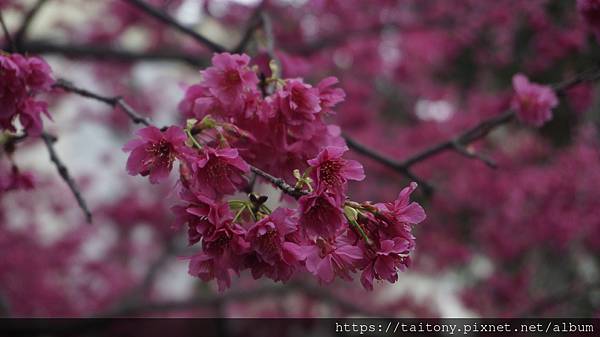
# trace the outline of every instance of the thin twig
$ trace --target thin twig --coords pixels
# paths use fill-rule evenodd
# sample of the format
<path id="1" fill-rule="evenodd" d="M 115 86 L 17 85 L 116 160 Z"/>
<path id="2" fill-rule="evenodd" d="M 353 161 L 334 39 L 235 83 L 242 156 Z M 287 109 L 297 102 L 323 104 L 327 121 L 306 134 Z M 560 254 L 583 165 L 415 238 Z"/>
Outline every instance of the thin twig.
<path id="1" fill-rule="evenodd" d="M 170 61 L 181 62 L 196 67 L 203 67 L 208 65 L 207 60 L 186 52 L 178 50 L 166 49 L 147 51 L 137 51 L 119 48 L 108 45 L 88 44 L 63 44 L 51 41 L 41 39 L 39 40 L 28 40 L 21 43 L 20 50 L 34 54 L 41 54 L 60 55 L 68 57 L 128 62 L 145 61 Z"/>
<path id="2" fill-rule="evenodd" d="M 182 24 L 168 14 L 141 0 L 124 0 L 151 16 L 167 25 L 172 27 L 186 34 L 207 47 L 211 50 L 219 53 L 228 51 L 226 50 L 228 49 L 212 41 L 190 28 Z"/>
<path id="3" fill-rule="evenodd" d="M 498 116 L 495 116 L 483 121 L 459 135 L 453 138 L 430 147 L 412 156 L 399 164 L 405 167 L 410 167 L 418 163 L 447 150 L 456 150 L 486 136 L 492 130 L 501 125 L 508 123 L 514 117 L 514 113 L 512 111 L 508 111 Z M 462 153 L 458 150 L 459 153 Z"/>
<path id="4" fill-rule="evenodd" d="M 123 110 L 134 123 L 138 124 L 142 124 L 148 126 L 152 125 L 149 119 L 143 117 L 132 108 L 122 97 L 118 96 L 112 97 L 100 95 L 85 89 L 80 88 L 75 86 L 72 82 L 62 79 L 58 79 L 55 84 L 54 87 L 62 89 L 69 92 L 75 93 L 81 96 L 99 101 L 111 106 L 114 108 L 119 107 Z"/>
<path id="5" fill-rule="evenodd" d="M 235 48 L 231 49 L 233 53 L 240 53 L 244 52 L 252 37 L 255 31 L 261 26 L 262 22 L 261 12 L 263 11 L 264 3 L 265 2 L 261 2 L 256 8 L 250 17 L 246 28 L 242 37 Z"/>
<path id="6" fill-rule="evenodd" d="M 85 215 L 86 219 L 88 223 L 92 223 L 92 214 L 88 208 L 86 203 L 77 185 L 72 177 L 71 177 L 67 168 L 58 156 L 55 150 L 53 145 L 56 140 L 54 136 L 44 132 L 41 137 L 45 144 L 47 148 L 51 160 L 56 167 L 58 172 L 62 178 L 67 184 L 78 203 Z"/>
<path id="7" fill-rule="evenodd" d="M 425 194 L 430 195 L 433 191 L 433 187 L 423 179 L 417 176 L 406 166 L 362 144 L 345 133 L 343 136 L 348 146 L 357 153 L 366 156 L 404 175 L 410 179 L 418 183 L 422 187 Z"/>
<path id="8" fill-rule="evenodd" d="M 461 146 L 465 146 L 486 136 L 489 132 L 498 127 L 511 121 L 515 116 L 514 112 L 509 110 L 500 115 L 492 117 L 483 121 L 450 140 L 442 142 L 412 156 L 401 163 L 405 166 L 409 167 L 415 164 L 446 150 L 452 149 L 456 150 Z M 583 83 L 597 81 L 600 77 L 600 67 L 597 66 L 582 72 L 572 78 L 551 86 L 558 95 L 562 95 L 571 88 Z"/>
<path id="9" fill-rule="evenodd" d="M 448 150 L 453 150 L 458 153 L 467 157 L 483 161 L 487 165 L 491 167 L 496 167 L 495 162 L 488 158 L 480 154 L 475 153 L 467 149 L 468 145 L 486 136 L 490 132 L 500 126 L 509 123 L 515 117 L 515 113 L 510 110 L 482 121 L 473 127 L 450 139 L 434 145 L 411 156 L 403 161 L 397 161 L 378 153 L 354 140 L 347 135 L 345 136 L 348 146 L 354 150 L 375 160 L 401 173 L 406 174 L 406 170 L 418 163 Z M 558 95 L 562 95 L 568 90 L 582 83 L 593 82 L 600 79 L 600 66 L 595 66 L 567 80 L 551 86 Z"/>
<path id="10" fill-rule="evenodd" d="M 4 20 L 3 15 L 1 9 L 0 12 L 0 24 L 2 28 L 4 36 L 10 52 L 15 52 L 17 49 L 13 39 Z"/>
<path id="11" fill-rule="evenodd" d="M 40 11 L 42 7 L 46 4 L 48 0 L 38 0 L 34 6 L 26 13 L 24 17 L 20 27 L 17 31 L 14 36 L 14 40 L 17 48 L 20 50 L 23 43 L 25 41 L 28 30 L 32 24 L 36 16 Z"/>
<path id="12" fill-rule="evenodd" d="M 257 175 L 265 179 L 275 185 L 284 192 L 289 195 L 297 199 L 304 195 L 308 194 L 307 192 L 299 189 L 297 189 L 290 185 L 286 183 L 283 179 L 273 176 L 266 172 L 256 167 L 251 166 L 251 171 Z"/>

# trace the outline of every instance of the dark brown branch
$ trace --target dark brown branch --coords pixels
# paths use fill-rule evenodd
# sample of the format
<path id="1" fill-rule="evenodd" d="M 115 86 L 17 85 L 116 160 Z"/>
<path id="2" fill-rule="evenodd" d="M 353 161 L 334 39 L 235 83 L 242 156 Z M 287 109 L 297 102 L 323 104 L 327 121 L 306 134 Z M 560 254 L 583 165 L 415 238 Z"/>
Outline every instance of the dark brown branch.
<path id="1" fill-rule="evenodd" d="M 149 119 L 143 117 L 139 114 L 129 105 L 126 102 L 123 98 L 119 96 L 113 97 L 103 96 L 92 92 L 88 90 L 77 87 L 70 82 L 64 79 L 60 79 L 55 83 L 54 87 L 62 89 L 69 92 L 75 93 L 81 96 L 99 101 L 109 105 L 114 108 L 120 107 L 128 116 L 134 123 L 148 126 L 152 125 Z"/>
<path id="2" fill-rule="evenodd" d="M 458 151 L 457 148 L 463 147 L 487 135 L 492 130 L 501 125 L 508 123 L 514 117 L 514 113 L 512 111 L 508 111 L 502 114 L 483 121 L 459 135 L 449 140 L 437 144 L 414 155 L 399 164 L 406 167 L 410 167 L 415 164 L 447 150 L 455 150 L 462 154 L 460 148 Z"/>
<path id="3" fill-rule="evenodd" d="M 170 61 L 181 62 L 196 67 L 202 67 L 207 65 L 206 60 L 195 55 L 181 51 L 169 49 L 150 51 L 134 51 L 115 47 L 107 45 L 87 44 L 64 44 L 43 40 L 28 40 L 21 43 L 20 47 L 23 52 L 34 54 L 42 54 L 59 55 L 67 57 L 102 60 L 129 62 L 146 61 Z"/>
<path id="4" fill-rule="evenodd" d="M 54 148 L 55 137 L 44 132 L 41 137 L 45 144 L 47 148 L 48 152 L 50 156 L 50 160 L 54 163 L 61 178 L 66 182 L 72 193 L 76 199 L 80 207 L 84 213 L 88 223 L 92 223 L 92 214 L 88 208 L 86 203 L 80 192 L 78 187 L 73 178 L 71 177 L 67 168 L 58 156 Z"/>
<path id="5" fill-rule="evenodd" d="M 397 161 L 376 152 L 364 146 L 347 136 L 345 137 L 349 147 L 358 152 L 406 175 L 407 170 L 412 166 L 429 158 L 437 155 L 448 150 L 452 150 L 460 154 L 470 158 L 480 160 L 490 167 L 496 167 L 495 162 L 484 156 L 468 150 L 466 146 L 484 137 L 496 128 L 509 122 L 515 117 L 514 112 L 509 110 L 497 116 L 492 117 L 481 122 L 473 127 L 450 139 L 434 145 L 414 155 L 403 161 Z M 569 89 L 583 83 L 596 81 L 600 79 L 600 67 L 596 66 L 575 76 L 571 79 L 565 81 L 552 86 L 558 95 L 562 95 Z"/>
<path id="6" fill-rule="evenodd" d="M 22 22 L 20 27 L 14 35 L 14 39 L 16 46 L 18 50 L 22 50 L 22 43 L 25 41 L 28 30 L 32 24 L 36 16 L 44 5 L 46 4 L 48 0 L 38 0 L 35 4 L 25 15 Z"/>
<path id="7" fill-rule="evenodd" d="M 219 53 L 228 51 L 226 48 L 212 41 L 188 27 L 187 27 L 176 20 L 166 13 L 148 4 L 142 0 L 124 0 L 133 6 L 134 6 L 167 25 L 172 27 L 191 37 L 211 50 Z"/>
<path id="8" fill-rule="evenodd" d="M 273 176 L 266 172 L 256 167 L 251 166 L 251 171 L 257 175 L 265 179 L 273 184 L 287 194 L 297 199 L 304 195 L 309 194 L 302 190 L 294 188 L 294 187 L 286 183 L 283 179 Z"/>
<path id="9" fill-rule="evenodd" d="M 362 144 L 346 134 L 343 135 L 349 148 L 360 154 L 370 158 L 402 174 L 408 178 L 418 183 L 422 187 L 425 194 L 430 195 L 433 191 L 433 187 L 424 180 L 417 176 L 407 167 L 389 157 L 382 154 Z"/>
<path id="10" fill-rule="evenodd" d="M 1 10 L 0 13 L 0 25 L 3 31 L 3 33 L 5 37 L 6 43 L 9 46 L 6 48 L 10 50 L 8 51 L 15 52 L 16 50 L 16 46 L 12 37 L 4 20 L 3 15 Z"/>
<path id="11" fill-rule="evenodd" d="M 262 19 L 261 15 L 264 5 L 264 1 L 258 5 L 252 14 L 249 20 L 246 28 L 242 37 L 236 47 L 231 51 L 234 53 L 240 53 L 244 52 L 252 37 L 254 33 L 257 29 L 261 27 L 262 23 Z"/>

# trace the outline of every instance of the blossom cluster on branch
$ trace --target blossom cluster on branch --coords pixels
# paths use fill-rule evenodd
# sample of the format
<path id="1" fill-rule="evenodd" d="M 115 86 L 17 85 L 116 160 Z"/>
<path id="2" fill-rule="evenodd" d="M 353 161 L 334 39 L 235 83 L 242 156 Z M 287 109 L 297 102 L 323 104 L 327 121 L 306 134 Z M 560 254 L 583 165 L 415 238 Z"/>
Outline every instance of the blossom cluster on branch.
<path id="1" fill-rule="evenodd" d="M 42 59 L 38 57 L 26 57 L 17 53 L 13 54 L 0 54 L 0 130 L 6 130 L 14 133 L 16 129 L 14 122 L 17 118 L 26 132 L 31 135 L 35 136 L 41 134 L 43 126 L 42 121 L 42 113 L 49 117 L 47 109 L 47 103 L 35 99 L 35 96 L 41 93 L 49 91 L 54 82 L 49 65 Z"/>
<path id="2" fill-rule="evenodd" d="M 348 180 L 362 181 L 365 177 L 361 163 L 342 157 L 347 150 L 336 126 L 326 123 L 326 118 L 344 97 L 343 90 L 334 87 L 336 79 L 327 78 L 314 87 L 298 79 L 283 79 L 272 76 L 261 82 L 247 55 L 223 53 L 214 55 L 211 67 L 201 72 L 202 81 L 188 88 L 179 108 L 188 119 L 185 127 L 172 126 L 161 129 L 151 126 L 138 130 L 138 137 L 125 145 L 123 150 L 131 152 L 127 164 L 129 174 L 147 176 L 152 184 L 165 180 L 178 161 L 182 204 L 173 208 L 180 226 L 187 226 L 189 244 L 201 243 L 201 251 L 190 259 L 189 273 L 206 281 L 216 279 L 221 291 L 231 286 L 231 274 L 248 269 L 255 278 L 265 277 L 286 283 L 297 271 L 307 270 L 322 282 L 331 283 L 336 277 L 351 280 L 354 272 L 361 271 L 361 282 L 366 289 L 373 289 L 373 279 L 396 282 L 398 271 L 408 266 L 414 245 L 411 226 L 425 219 L 422 207 L 408 199 L 416 187 L 415 183 L 401 191 L 397 200 L 388 203 L 352 202 L 346 194 Z M 293 192 L 281 199 L 281 205 L 272 210 L 264 204 L 268 197 L 252 194 L 239 200 L 239 193 L 251 187 L 251 166 L 286 177 L 280 181 L 293 187 Z"/>

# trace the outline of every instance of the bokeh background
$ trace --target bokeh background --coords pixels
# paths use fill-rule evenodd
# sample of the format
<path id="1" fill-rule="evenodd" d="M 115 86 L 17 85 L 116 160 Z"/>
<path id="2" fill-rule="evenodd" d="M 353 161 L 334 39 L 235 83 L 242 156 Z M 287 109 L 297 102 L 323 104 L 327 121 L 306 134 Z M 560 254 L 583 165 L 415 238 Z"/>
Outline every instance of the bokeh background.
<path id="1" fill-rule="evenodd" d="M 93 225 L 87 224 L 74 198 L 50 161 L 43 143 L 35 138 L 19 144 L 13 155 L 0 155 L 0 172 L 9 172 L 12 163 L 35 177 L 35 189 L 0 192 L 0 310 L 4 316 L 69 316 L 320 317 L 383 315 L 409 317 L 480 317 L 597 316 L 599 303 L 600 197 L 600 165 L 597 87 L 587 82 L 565 92 L 551 122 L 538 130 L 514 122 L 498 128 L 469 148 L 496 160 L 497 170 L 449 151 L 415 165 L 414 172 L 436 187 L 433 196 L 415 195 L 429 217 L 413 229 L 418 242 L 411 268 L 401 274 L 396 284 L 379 283 L 373 292 L 364 291 L 358 281 L 320 285 L 302 274 L 287 285 L 241 275 L 227 292 L 218 293 L 215 285 L 188 276 L 186 259 L 196 248 L 186 248 L 184 231 L 174 229 L 170 208 L 176 200 L 175 181 L 150 186 L 144 178 L 127 176 L 122 147 L 136 128 L 122 111 L 78 96 L 59 92 L 48 95 L 52 120 L 45 120 L 45 129 L 59 137 L 55 148 L 78 183 L 94 215 Z M 571 0 L 376 0 L 274 0 L 270 1 L 238 0 L 146 0 L 192 29 L 227 47 L 234 48 L 260 12 L 267 17 L 271 25 L 254 29 L 246 52 L 260 62 L 273 50 L 281 63 L 284 77 L 302 77 L 313 85 L 326 76 L 336 76 L 347 95 L 333 119 L 347 135 L 398 161 L 510 108 L 512 76 L 520 71 L 539 83 L 556 84 L 598 64 L 600 52 L 596 38 Z M 109 96 L 120 96 L 159 126 L 183 121 L 177 107 L 187 85 L 199 82 L 199 71 L 210 63 L 211 50 L 120 0 L 48 0 L 41 6 L 20 48 L 27 53 L 44 56 L 57 76 Z M 350 154 L 365 165 L 367 180 L 351 186 L 350 195 L 359 200 L 392 200 L 408 181 L 402 174 L 356 153 Z M 0 8 L 10 30 L 17 30 L 37 0 L 1 0 Z M 263 193 L 277 193 L 264 184 Z"/>

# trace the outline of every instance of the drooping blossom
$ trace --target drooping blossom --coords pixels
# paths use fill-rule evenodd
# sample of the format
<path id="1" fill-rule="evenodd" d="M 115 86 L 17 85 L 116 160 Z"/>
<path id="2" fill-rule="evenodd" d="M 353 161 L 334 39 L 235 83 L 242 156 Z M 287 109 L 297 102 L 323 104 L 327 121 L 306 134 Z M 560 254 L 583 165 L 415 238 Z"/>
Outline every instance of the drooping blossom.
<path id="1" fill-rule="evenodd" d="M 310 235 L 322 236 L 326 238 L 331 238 L 335 237 L 336 233 L 341 227 L 344 221 L 344 217 L 338 200 L 331 194 L 327 192 L 322 192 L 303 196 L 298 200 L 299 204 L 300 218 L 299 223 L 303 230 Z"/>
<path id="2" fill-rule="evenodd" d="M 410 202 L 410 194 L 415 191 L 417 184 L 413 182 L 399 193 L 398 198 L 392 202 L 375 204 L 376 213 L 366 213 L 364 218 L 360 219 L 361 224 L 371 240 L 370 244 L 360 243 L 367 261 L 361 276 L 361 282 L 366 289 L 373 289 L 372 283 L 374 279 L 387 281 L 392 283 L 397 280 L 397 273 L 410 265 L 410 252 L 414 249 L 415 239 L 411 232 L 412 225 L 422 222 L 425 218 L 425 214 L 421 206 L 415 202 Z"/>
<path id="3" fill-rule="evenodd" d="M 340 88 L 333 87 L 340 81 L 334 77 L 327 77 L 319 82 L 317 88 L 319 92 L 320 103 L 323 113 L 333 113 L 333 108 L 345 99 L 345 92 Z"/>
<path id="4" fill-rule="evenodd" d="M 292 241 L 291 234 L 297 232 L 297 218 L 293 210 L 285 208 L 278 208 L 271 214 L 257 222 L 248 229 L 247 235 L 247 239 L 256 256 L 251 260 L 249 260 L 248 266 L 255 277 L 264 275 L 276 281 L 287 281 L 293 274 L 298 266 L 300 261 L 304 259 L 306 249 L 297 243 Z"/>
<path id="5" fill-rule="evenodd" d="M 219 226 L 227 221 L 232 219 L 229 207 L 226 203 L 221 203 L 217 202 L 212 199 L 198 193 L 194 193 L 183 187 L 180 193 L 180 197 L 185 204 L 173 206 L 171 210 L 176 215 L 176 226 L 187 225 L 188 231 L 188 241 L 190 245 L 196 244 L 211 227 Z"/>
<path id="6" fill-rule="evenodd" d="M 343 155 L 348 149 L 344 147 L 328 146 L 321 151 L 316 157 L 307 162 L 312 168 L 312 173 L 315 179 L 316 187 L 316 191 L 328 191 L 332 192 L 343 201 L 345 188 L 348 180 L 362 181 L 365 177 L 362 165 L 356 161 L 342 158 Z"/>
<path id="7" fill-rule="evenodd" d="M 536 127 L 540 127 L 545 123 L 552 119 L 552 109 L 558 105 L 558 99 L 555 93 L 551 87 L 532 83 L 523 74 L 516 74 L 513 78 L 513 87 L 515 91 L 511 106 L 516 112 L 517 118 L 522 122 Z"/>
<path id="8" fill-rule="evenodd" d="M 19 54 L 0 54 L 0 128 L 13 132 L 17 131 L 13 123 L 16 117 L 18 117 L 23 127 L 28 134 L 34 136 L 40 134 L 43 128 L 41 116 L 43 114 L 50 118 L 47 109 L 47 103 L 35 100 L 35 96 L 40 93 L 49 91 L 54 82 L 49 65 L 43 59 L 35 57 L 25 57 Z"/>
<path id="9" fill-rule="evenodd" d="M 410 195 L 417 189 L 417 183 L 413 182 L 408 186 L 402 189 L 397 198 L 397 199 L 392 202 L 384 203 L 379 203 L 374 206 L 378 209 L 380 215 L 385 219 L 388 224 L 393 225 L 413 225 L 422 222 L 426 217 L 424 209 L 418 203 L 410 201 Z"/>
<path id="10" fill-rule="evenodd" d="M 306 263 L 306 269 L 317 277 L 322 283 L 330 283 L 334 280 L 335 276 L 348 280 L 352 280 L 350 273 L 354 271 L 363 257 L 363 253 L 360 247 L 356 246 L 345 237 L 341 237 L 332 242 L 321 238 L 317 238 L 315 245 L 311 246 L 307 254 Z"/>
<path id="11" fill-rule="evenodd" d="M 123 148 L 124 151 L 131 152 L 127 161 L 127 170 L 130 175 L 136 175 L 149 176 L 150 183 L 158 183 L 167 178 L 172 169 L 175 159 L 184 155 L 189 152 L 189 148 L 185 144 L 187 137 L 181 128 L 174 126 L 169 127 L 164 132 L 154 126 L 150 126 L 139 130 L 135 134 L 139 137 L 128 142 Z"/>
<path id="12" fill-rule="evenodd" d="M 249 244 L 245 239 L 246 233 L 245 229 L 238 225 L 227 221 L 219 226 L 211 227 L 205 234 L 202 240 L 202 252 L 191 257 L 189 268 L 189 273 L 206 281 L 217 279 L 219 291 L 222 291 L 231 286 L 231 281 L 230 276 L 232 272 L 238 273 L 242 267 L 244 262 L 244 257 L 249 248 Z"/>
<path id="13" fill-rule="evenodd" d="M 399 238 L 381 240 L 372 247 L 369 246 L 371 256 L 366 268 L 363 271 L 361 275 L 361 282 L 364 287 L 369 290 L 373 290 L 373 279 L 384 280 L 394 284 L 398 279 L 398 271 L 403 270 L 409 266 L 410 260 L 409 254 L 412 247 L 409 241 Z"/>
<path id="14" fill-rule="evenodd" d="M 214 148 L 206 146 L 195 155 L 186 157 L 186 165 L 189 166 L 191 176 L 186 179 L 193 190 L 213 198 L 223 195 L 231 194 L 241 188 L 247 183 L 243 175 L 250 171 L 249 166 L 239 154 L 237 149 L 233 148 Z"/>

